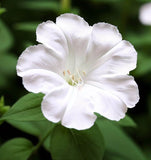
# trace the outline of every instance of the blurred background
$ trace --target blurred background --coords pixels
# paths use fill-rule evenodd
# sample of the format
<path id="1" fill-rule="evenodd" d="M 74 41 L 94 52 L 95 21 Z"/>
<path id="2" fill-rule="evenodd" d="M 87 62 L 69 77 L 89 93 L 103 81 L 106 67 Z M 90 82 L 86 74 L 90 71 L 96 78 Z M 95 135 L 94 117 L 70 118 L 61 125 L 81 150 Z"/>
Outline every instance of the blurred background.
<path id="1" fill-rule="evenodd" d="M 91 25 L 98 22 L 106 22 L 117 26 L 124 39 L 130 41 L 134 46 L 138 54 L 138 61 L 137 68 L 130 73 L 134 76 L 139 87 L 140 95 L 140 100 L 136 107 L 128 110 L 128 114 L 136 123 L 138 127 L 132 128 L 127 127 L 123 129 L 134 141 L 141 149 L 147 158 L 149 160 L 151 159 L 151 26 L 144 26 L 139 20 L 139 8 L 145 3 L 151 0 L 71 0 L 73 1 L 67 0 L 1 0 L 0 3 L 0 97 L 3 96 L 5 101 L 5 106 L 11 106 L 21 97 L 27 93 L 22 84 L 21 78 L 17 77 L 15 68 L 16 66 L 17 59 L 25 48 L 31 45 L 37 44 L 35 31 L 38 24 L 44 21 L 49 20 L 55 21 L 56 17 L 63 13 L 68 12 L 77 14 L 81 16 Z M 35 143 L 36 138 L 28 134 L 26 134 L 7 123 L 3 123 L 0 127 L 0 144 L 9 139 L 20 136 L 23 136 L 30 139 Z M 43 160 L 48 153 L 42 148 Z M 0 106 L 3 100 L 1 97 Z"/>

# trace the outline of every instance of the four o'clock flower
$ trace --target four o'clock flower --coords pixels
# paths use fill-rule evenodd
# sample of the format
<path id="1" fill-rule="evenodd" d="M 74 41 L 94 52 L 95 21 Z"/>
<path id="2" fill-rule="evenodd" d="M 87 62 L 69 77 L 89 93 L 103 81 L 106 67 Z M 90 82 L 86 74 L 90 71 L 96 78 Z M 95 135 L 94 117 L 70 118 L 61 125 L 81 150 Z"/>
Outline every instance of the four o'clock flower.
<path id="1" fill-rule="evenodd" d="M 90 128 L 94 123 L 97 117 L 94 113 L 94 111 L 111 120 L 115 120 L 117 121 L 124 117 L 128 107 L 131 108 L 139 101 L 138 88 L 132 76 L 128 75 L 131 70 L 135 69 L 136 66 L 137 54 L 133 46 L 128 42 L 122 39 L 122 37 L 118 30 L 115 26 L 105 23 L 98 23 L 91 26 L 81 17 L 73 14 L 64 14 L 56 18 L 56 23 L 49 21 L 39 24 L 36 31 L 37 40 L 40 44 L 27 48 L 19 58 L 17 66 L 17 74 L 23 78 L 23 84 L 26 89 L 31 92 L 37 93 L 41 92 L 45 94 L 41 106 L 42 112 L 48 120 L 56 123 L 60 121 L 63 126 L 80 130 Z"/>
<path id="2" fill-rule="evenodd" d="M 147 3 L 144 3 L 146 4 L 142 5 L 139 11 L 139 18 L 141 23 L 145 25 L 151 25 L 151 2 Z"/>

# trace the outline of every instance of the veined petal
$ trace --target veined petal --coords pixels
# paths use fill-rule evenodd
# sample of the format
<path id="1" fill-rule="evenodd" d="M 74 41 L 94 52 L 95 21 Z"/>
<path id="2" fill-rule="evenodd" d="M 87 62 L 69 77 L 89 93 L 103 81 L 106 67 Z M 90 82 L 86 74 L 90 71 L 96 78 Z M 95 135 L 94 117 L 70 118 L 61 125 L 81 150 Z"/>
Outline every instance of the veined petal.
<path id="1" fill-rule="evenodd" d="M 117 28 L 117 27 L 107 23 L 98 23 L 93 25 L 92 32 L 89 44 L 87 50 L 87 57 L 88 61 L 95 63 L 95 60 L 102 56 L 116 45 L 122 40 L 122 37 Z"/>
<path id="2" fill-rule="evenodd" d="M 91 100 L 93 104 L 95 107 L 94 112 L 96 112 L 105 117 L 111 120 L 115 120 L 117 121 L 123 118 L 124 118 L 125 114 L 127 110 L 127 108 L 123 101 L 118 97 L 107 91 L 91 85 L 85 85 L 85 90 L 89 91 L 89 95 L 91 96 Z"/>
<path id="3" fill-rule="evenodd" d="M 62 86 L 66 84 L 66 82 L 62 77 L 57 74 L 53 72 L 41 69 L 32 69 L 34 70 L 29 70 L 23 73 L 25 74 L 22 75 L 23 79 L 23 84 L 26 89 L 31 92 L 36 93 L 43 92 L 41 93 L 47 94 L 53 90 L 54 88 Z"/>
<path id="4" fill-rule="evenodd" d="M 82 64 L 85 58 L 86 51 L 90 36 L 92 27 L 90 27 L 86 21 L 82 18 L 79 16 L 72 14 L 62 14 L 61 16 L 57 17 L 56 22 L 56 24 L 60 27 L 64 34 L 67 40 L 69 49 L 69 56 L 71 63 L 70 67 L 72 67 L 74 64 L 77 67 Z"/>
<path id="5" fill-rule="evenodd" d="M 68 85 L 63 85 L 65 86 L 57 87 L 48 94 L 44 96 L 41 106 L 42 106 L 42 111 L 44 115 L 48 120 L 56 123 L 57 122 L 61 121 L 67 106 L 69 101 L 70 101 L 71 95 L 72 97 L 73 88 Z"/>
<path id="6" fill-rule="evenodd" d="M 90 128 L 94 123 L 96 119 L 96 117 L 93 112 L 94 107 L 92 103 L 91 104 L 91 99 L 86 95 L 85 90 L 84 91 L 81 87 L 80 91 L 78 88 L 68 86 L 64 86 L 64 87 L 57 89 L 46 95 L 42 103 L 42 111 L 45 117 L 49 120 L 55 122 L 59 122 L 60 120 L 63 126 L 70 128 L 74 128 L 80 130 Z"/>
<path id="7" fill-rule="evenodd" d="M 65 57 L 61 56 L 49 49 L 44 46 L 45 45 L 40 44 L 38 45 L 32 46 L 27 48 L 21 55 L 18 60 L 17 67 L 16 65 L 17 70 L 17 74 L 22 77 L 22 74 L 24 74 L 24 72 L 29 71 L 27 70 L 38 69 L 49 70 L 58 73 L 60 73 L 65 64 Z"/>
<path id="8" fill-rule="evenodd" d="M 69 103 L 67 107 L 63 117 L 62 120 L 62 124 L 67 127 L 70 128 L 74 128 L 80 130 L 87 129 L 91 127 L 94 123 L 97 117 L 96 116 L 94 113 L 94 111 L 95 107 L 91 98 L 91 95 L 88 94 L 89 90 L 87 90 L 82 87 L 83 88 L 75 88 L 70 102 Z"/>
<path id="9" fill-rule="evenodd" d="M 64 55 L 68 54 L 68 50 L 67 43 L 66 39 L 63 33 L 60 29 L 55 23 L 51 21 L 46 21 L 48 22 L 44 22 L 40 24 L 39 24 L 36 31 L 37 41 L 43 44 L 54 51 L 61 56 L 65 56 Z"/>
<path id="10" fill-rule="evenodd" d="M 87 83 L 94 86 L 106 91 L 107 92 L 108 92 L 119 98 L 125 103 L 128 108 L 130 108 L 134 107 L 139 100 L 139 94 L 138 87 L 132 76 L 124 75 L 101 75 L 103 76 L 96 78 L 98 79 L 94 79 L 94 77 L 93 77 L 86 82 Z"/>
<path id="11" fill-rule="evenodd" d="M 137 53 L 132 45 L 127 41 L 123 40 L 102 57 L 97 60 L 95 65 L 92 68 L 88 75 L 89 76 L 93 77 L 94 76 L 98 78 L 105 74 L 128 74 L 129 72 L 130 71 L 136 68 L 137 57 Z"/>

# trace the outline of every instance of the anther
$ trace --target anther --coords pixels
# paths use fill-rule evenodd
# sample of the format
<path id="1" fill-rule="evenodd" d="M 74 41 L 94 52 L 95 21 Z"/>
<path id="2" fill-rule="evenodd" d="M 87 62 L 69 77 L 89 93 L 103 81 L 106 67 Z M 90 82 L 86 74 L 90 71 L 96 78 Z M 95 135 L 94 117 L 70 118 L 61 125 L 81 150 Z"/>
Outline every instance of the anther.
<path id="1" fill-rule="evenodd" d="M 85 77 L 86 74 L 83 70 L 83 74 Z"/>
<path id="2" fill-rule="evenodd" d="M 63 71 L 63 75 L 65 76 L 65 71 Z"/>
<path id="3" fill-rule="evenodd" d="M 74 75 L 72 75 L 72 80 L 74 80 Z"/>
<path id="4" fill-rule="evenodd" d="M 67 71 L 70 76 L 71 74 L 71 73 L 68 69 Z"/>

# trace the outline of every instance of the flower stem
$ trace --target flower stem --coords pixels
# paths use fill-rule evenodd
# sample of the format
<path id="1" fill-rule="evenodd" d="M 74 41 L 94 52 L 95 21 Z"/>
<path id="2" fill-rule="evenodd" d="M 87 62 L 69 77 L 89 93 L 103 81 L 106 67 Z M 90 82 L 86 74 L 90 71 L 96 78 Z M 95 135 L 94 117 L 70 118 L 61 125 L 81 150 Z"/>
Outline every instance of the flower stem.
<path id="1" fill-rule="evenodd" d="M 34 146 L 33 153 L 37 151 L 46 139 L 50 134 L 50 133 L 52 130 L 54 126 L 52 127 L 50 127 L 50 128 L 46 134 L 45 133 L 45 137 L 44 135 L 43 137 L 35 147 Z"/>

